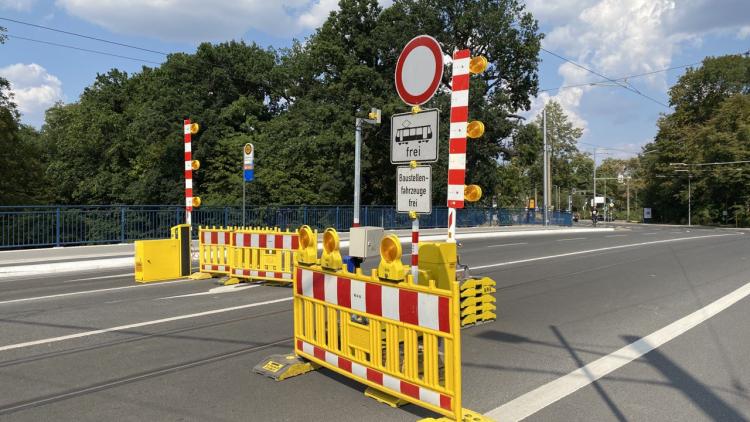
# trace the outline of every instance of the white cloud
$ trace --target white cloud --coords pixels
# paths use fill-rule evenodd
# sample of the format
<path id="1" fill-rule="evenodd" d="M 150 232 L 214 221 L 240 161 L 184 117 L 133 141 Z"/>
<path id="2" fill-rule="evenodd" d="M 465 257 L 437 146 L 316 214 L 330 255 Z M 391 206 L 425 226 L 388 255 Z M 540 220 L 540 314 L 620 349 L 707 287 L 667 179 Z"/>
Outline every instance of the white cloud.
<path id="1" fill-rule="evenodd" d="M 26 12 L 30 11 L 32 7 L 36 0 L 0 0 L 0 9 L 8 9 L 17 11 Z"/>
<path id="2" fill-rule="evenodd" d="M 738 33 L 738 38 L 743 39 L 750 38 L 750 25 L 748 26 L 741 27 Z"/>
<path id="3" fill-rule="evenodd" d="M 23 122 L 39 127 L 43 123 L 45 111 L 56 102 L 63 100 L 62 83 L 57 77 L 51 74 L 43 67 L 34 63 L 30 64 L 16 63 L 0 69 L 0 75 L 9 81 L 14 95 L 14 100 L 22 114 Z"/>
<path id="4" fill-rule="evenodd" d="M 682 48 L 700 46 L 707 34 L 737 31 L 739 37 L 750 37 L 750 0 L 563 0 L 552 2 L 541 0 L 527 0 L 528 7 L 544 27 L 550 28 L 543 43 L 545 48 L 569 58 L 608 77 L 619 77 L 631 74 L 644 73 L 669 67 L 672 63 L 672 59 Z M 550 98 L 556 99 L 579 124 L 586 124 L 579 109 L 585 93 L 591 92 L 594 88 L 585 86 L 578 88 L 560 90 L 553 98 L 543 92 L 533 103 L 538 110 Z M 558 72 L 562 77 L 561 86 L 598 81 L 603 79 L 565 61 L 559 65 Z M 629 81 L 643 91 L 665 93 L 667 88 L 666 73 L 659 73 Z M 553 62 L 559 59 L 541 52 L 543 60 Z"/>
<path id="5" fill-rule="evenodd" d="M 56 0 L 57 6 L 64 9 L 68 14 L 96 24 L 116 33 L 151 37 L 171 41 L 187 42 L 206 41 L 220 41 L 240 37 L 249 30 L 256 30 L 278 37 L 292 37 L 318 27 L 325 21 L 331 11 L 338 8 L 338 0 L 214 0 L 209 2 L 202 0 L 129 0 L 125 8 L 121 0 Z M 389 5 L 391 0 L 384 0 L 381 4 Z"/>

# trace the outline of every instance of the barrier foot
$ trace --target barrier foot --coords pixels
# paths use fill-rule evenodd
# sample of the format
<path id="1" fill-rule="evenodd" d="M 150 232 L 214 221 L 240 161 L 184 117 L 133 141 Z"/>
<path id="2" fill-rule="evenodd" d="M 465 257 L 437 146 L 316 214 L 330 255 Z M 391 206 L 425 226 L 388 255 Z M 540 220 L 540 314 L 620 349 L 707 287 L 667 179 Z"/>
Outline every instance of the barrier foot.
<path id="1" fill-rule="evenodd" d="M 188 277 L 189 279 L 198 280 L 203 280 L 213 278 L 213 277 L 210 273 L 200 272 L 195 272 Z"/>
<path id="2" fill-rule="evenodd" d="M 260 374 L 271 378 L 277 381 L 281 381 L 288 378 L 304 374 L 319 369 L 319 365 L 302 359 L 293 354 L 281 355 L 283 354 L 272 355 L 266 358 L 253 368 L 253 371 Z"/>
<path id="3" fill-rule="evenodd" d="M 373 399 L 381 403 L 383 403 L 395 408 L 408 404 L 409 402 L 396 397 L 374 388 L 369 387 L 364 390 L 364 395 Z"/>
<path id="4" fill-rule="evenodd" d="M 240 283 L 240 280 L 238 278 L 234 277 L 230 277 L 223 282 L 223 285 L 226 286 L 238 284 Z"/>
<path id="5" fill-rule="evenodd" d="M 461 422 L 496 422 L 495 420 L 481 414 L 472 411 L 467 409 L 462 409 L 462 417 Z M 419 420 L 418 422 L 452 422 L 455 420 L 445 417 L 441 417 L 439 418 L 424 418 Z"/>

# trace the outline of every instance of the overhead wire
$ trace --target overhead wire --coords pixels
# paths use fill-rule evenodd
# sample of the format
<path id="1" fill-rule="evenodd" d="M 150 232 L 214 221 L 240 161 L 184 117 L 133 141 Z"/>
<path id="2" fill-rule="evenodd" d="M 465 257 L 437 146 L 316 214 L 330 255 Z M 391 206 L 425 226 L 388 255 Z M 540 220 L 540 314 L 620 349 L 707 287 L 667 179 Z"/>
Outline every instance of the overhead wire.
<path id="1" fill-rule="evenodd" d="M 652 71 L 638 74 L 635 74 L 614 78 L 617 81 L 624 81 L 628 79 L 631 79 L 669 71 L 694 66 L 699 64 L 702 62 L 694 62 L 696 63 L 685 64 L 662 69 Z M 614 85 L 602 85 L 606 82 L 610 82 L 607 80 L 601 80 L 599 81 L 594 81 L 585 83 L 566 85 L 555 88 L 550 88 L 539 90 L 539 92 L 546 92 L 585 86 L 594 86 L 598 85 L 603 86 L 616 86 Z"/>
<path id="2" fill-rule="evenodd" d="M 11 39 L 16 39 L 59 47 L 103 55 L 115 57 L 130 60 L 137 61 L 143 63 L 148 63 L 157 65 L 161 65 L 162 63 L 144 59 L 126 56 L 102 51 L 83 48 L 69 45 L 56 43 L 47 41 L 29 38 L 8 34 L 5 35 Z"/>
<path id="3" fill-rule="evenodd" d="M 614 83 L 619 86 L 623 88 L 647 99 L 653 102 L 666 108 L 670 108 L 668 105 L 654 98 L 642 93 L 637 89 L 633 87 L 606 76 L 576 62 L 561 55 L 544 48 L 540 47 L 541 50 L 551 55 L 593 74 L 605 79 L 610 82 Z"/>
<path id="4" fill-rule="evenodd" d="M 63 30 L 13 19 L 2 17 L 0 17 L 0 20 L 6 21 L 28 26 L 46 30 L 65 34 L 87 39 L 133 49 L 167 56 L 168 53 L 119 42 L 109 40 L 81 34 L 79 33 Z"/>

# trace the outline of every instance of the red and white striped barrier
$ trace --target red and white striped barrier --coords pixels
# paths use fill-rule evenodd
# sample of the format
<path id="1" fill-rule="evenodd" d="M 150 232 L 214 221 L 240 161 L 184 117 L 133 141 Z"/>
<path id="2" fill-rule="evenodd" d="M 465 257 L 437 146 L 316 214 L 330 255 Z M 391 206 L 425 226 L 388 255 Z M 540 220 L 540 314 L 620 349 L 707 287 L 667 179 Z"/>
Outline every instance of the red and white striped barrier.
<path id="1" fill-rule="evenodd" d="M 356 311 L 426 328 L 441 332 L 450 333 L 450 305 L 447 297 L 356 280 L 297 267 L 297 294 Z"/>
<path id="2" fill-rule="evenodd" d="M 191 138 L 191 123 L 189 119 L 184 119 L 184 166 L 185 188 L 185 196 L 186 224 L 191 224 L 193 205 L 193 199 L 192 161 Z"/>
<path id="3" fill-rule="evenodd" d="M 470 50 L 466 49 L 454 52 L 452 66 L 452 86 L 450 123 L 447 204 L 449 208 L 448 219 L 448 241 L 455 241 L 456 217 L 456 209 L 464 208 L 464 193 L 466 162 L 466 150 L 467 144 L 466 140 L 468 119 L 468 108 L 470 77 L 469 67 L 470 59 Z"/>
<path id="4" fill-rule="evenodd" d="M 253 270 L 237 268 L 233 270 L 232 274 L 241 277 L 246 277 L 260 279 L 267 279 L 280 280 L 293 281 L 293 273 L 289 272 L 281 272 L 269 271 Z"/>
<path id="5" fill-rule="evenodd" d="M 245 247 L 271 249 L 284 249 L 296 251 L 299 247 L 299 234 L 273 234 L 251 233 L 235 233 L 235 247 Z"/>
<path id="6" fill-rule="evenodd" d="M 373 383 L 391 390 L 449 411 L 452 410 L 452 402 L 451 397 L 397 378 L 357 363 L 304 341 L 296 339 L 296 348 L 300 351 L 347 372 L 353 377 L 364 383 Z"/>
<path id="7" fill-rule="evenodd" d="M 201 240 L 204 245 L 231 245 L 231 231 L 203 231 Z"/>

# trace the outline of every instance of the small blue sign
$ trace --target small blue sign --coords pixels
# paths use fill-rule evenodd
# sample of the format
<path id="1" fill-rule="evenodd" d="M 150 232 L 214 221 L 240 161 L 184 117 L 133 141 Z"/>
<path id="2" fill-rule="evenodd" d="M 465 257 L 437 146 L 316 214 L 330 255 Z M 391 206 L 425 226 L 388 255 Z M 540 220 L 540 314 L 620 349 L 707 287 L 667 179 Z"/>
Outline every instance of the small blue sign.
<path id="1" fill-rule="evenodd" d="M 246 182 L 253 181 L 254 179 L 254 169 L 245 169 L 244 172 L 244 179 Z"/>

